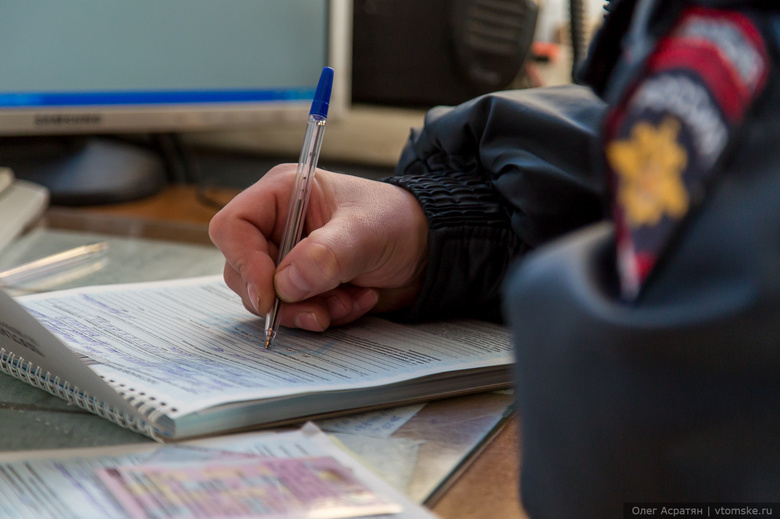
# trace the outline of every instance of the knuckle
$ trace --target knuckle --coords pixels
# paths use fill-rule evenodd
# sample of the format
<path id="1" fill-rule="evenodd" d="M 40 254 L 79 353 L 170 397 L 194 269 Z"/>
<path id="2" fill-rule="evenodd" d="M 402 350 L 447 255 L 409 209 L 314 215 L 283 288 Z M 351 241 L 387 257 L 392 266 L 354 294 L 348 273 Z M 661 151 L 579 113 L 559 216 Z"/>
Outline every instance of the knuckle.
<path id="1" fill-rule="evenodd" d="M 208 233 L 209 237 L 212 242 L 217 243 L 223 233 L 223 219 L 222 212 L 217 212 L 212 218 L 209 223 L 208 228 Z"/>
<path id="2" fill-rule="evenodd" d="M 311 249 L 311 256 L 319 272 L 320 277 L 327 280 L 334 286 L 349 280 L 345 278 L 345 270 L 339 256 L 332 247 L 325 243 L 319 242 L 315 242 Z"/>

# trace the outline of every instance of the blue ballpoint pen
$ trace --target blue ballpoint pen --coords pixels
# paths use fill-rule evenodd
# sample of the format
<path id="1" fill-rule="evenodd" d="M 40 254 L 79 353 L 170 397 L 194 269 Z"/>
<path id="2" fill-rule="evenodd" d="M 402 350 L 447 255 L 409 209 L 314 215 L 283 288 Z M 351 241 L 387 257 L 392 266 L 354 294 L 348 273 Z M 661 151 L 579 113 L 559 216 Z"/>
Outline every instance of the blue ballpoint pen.
<path id="1" fill-rule="evenodd" d="M 334 72 L 332 68 L 326 66 L 321 73 L 310 110 L 302 149 L 297 167 L 297 171 L 282 239 L 279 245 L 277 261 L 277 266 L 300 239 L 304 224 L 306 211 L 309 199 L 311 183 L 314 177 L 322 143 L 326 123 Z M 265 325 L 265 348 L 269 348 L 277 333 L 279 325 L 279 314 L 280 300 L 277 296 L 271 309 L 266 316 Z"/>

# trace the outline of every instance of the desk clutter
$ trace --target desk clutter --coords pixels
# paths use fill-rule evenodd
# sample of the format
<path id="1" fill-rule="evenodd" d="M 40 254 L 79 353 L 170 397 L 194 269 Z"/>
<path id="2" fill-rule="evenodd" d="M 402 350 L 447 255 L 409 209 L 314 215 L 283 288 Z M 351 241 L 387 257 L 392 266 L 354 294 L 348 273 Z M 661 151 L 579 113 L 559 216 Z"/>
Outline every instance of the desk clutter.
<path id="1" fill-rule="evenodd" d="M 0 167 L 0 223 L 0 252 L 4 249 L 9 243 L 37 220 L 48 206 L 49 200 L 49 193 L 47 189 L 32 182 L 17 179 L 11 169 Z"/>
<path id="2" fill-rule="evenodd" d="M 0 342 L 3 370 L 16 378 L 0 375 L 0 450 L 16 452 L 0 454 L 0 516 L 46 518 L 48 498 L 60 503 L 62 487 L 77 484 L 70 471 L 80 474 L 101 490 L 84 490 L 113 507 L 142 503 L 144 507 L 123 506 L 124 513 L 87 515 L 82 506 L 50 517 L 219 517 L 210 506 L 224 502 L 226 493 L 211 492 L 213 474 L 227 468 L 247 480 L 293 473 L 305 479 L 329 473 L 323 492 L 340 492 L 340 509 L 321 510 L 311 517 L 353 517 L 383 514 L 392 517 L 430 517 L 420 504 L 430 504 L 446 486 L 448 477 L 462 465 L 474 449 L 511 414 L 512 394 L 485 390 L 508 386 L 509 340 L 504 329 L 477 322 L 440 324 L 427 330 L 369 319 L 353 329 L 336 329 L 332 336 L 294 332 L 282 334 L 270 352 L 252 347 L 252 336 L 262 337 L 262 323 L 242 309 L 220 280 L 222 257 L 213 247 L 37 228 L 16 241 L 0 258 L 0 270 L 84 243 L 108 243 L 99 268 L 30 281 L 31 285 L 1 293 L 3 309 Z M 220 456 L 243 435 L 222 435 L 257 426 L 276 425 L 274 432 L 250 433 L 266 439 L 315 430 L 314 436 L 342 446 L 335 461 L 268 463 L 242 456 Z M 245 517 L 295 517 L 305 496 L 296 496 L 295 505 L 278 504 L 280 497 L 256 488 L 232 504 L 253 512 Z M 187 476 L 190 495 L 159 510 L 159 499 L 150 488 L 139 490 L 138 480 L 170 481 Z M 218 446 L 203 458 L 180 439 L 206 436 Z M 114 468 L 116 453 L 138 450 L 156 455 L 133 461 L 130 468 Z M 86 447 L 89 468 L 67 465 L 75 447 Z M 183 470 L 162 453 L 179 453 L 191 463 Z M 358 375 L 356 352 L 367 352 L 364 373 Z M 142 320 L 127 329 L 131 306 Z M 311 452 L 295 447 L 287 451 L 309 459 Z M 142 332 L 144 315 L 159 324 Z M 473 391 L 478 393 L 435 401 L 430 399 Z M 208 381 L 202 377 L 209 365 L 217 369 Z M 319 416 L 315 423 L 298 430 L 300 422 Z M 242 358 L 223 364 L 224 359 L 237 355 Z M 184 515 L 185 499 L 194 499 Z M 47 393 L 22 382 L 43 386 Z M 232 316 L 218 315 L 227 307 Z M 331 384 L 334 394 L 322 393 Z M 169 443 L 152 443 L 149 437 Z"/>
<path id="3" fill-rule="evenodd" d="M 401 519 L 428 519 L 433 515 L 390 486 L 334 444 L 314 424 L 308 423 L 300 429 L 282 432 L 261 432 L 164 446 L 138 445 L 109 449 L 101 448 L 25 453 L 0 457 L 0 514 L 4 517 L 47 519 L 79 518 L 88 519 L 116 518 L 120 519 L 253 517 L 273 519 L 363 517 L 379 515 Z"/>

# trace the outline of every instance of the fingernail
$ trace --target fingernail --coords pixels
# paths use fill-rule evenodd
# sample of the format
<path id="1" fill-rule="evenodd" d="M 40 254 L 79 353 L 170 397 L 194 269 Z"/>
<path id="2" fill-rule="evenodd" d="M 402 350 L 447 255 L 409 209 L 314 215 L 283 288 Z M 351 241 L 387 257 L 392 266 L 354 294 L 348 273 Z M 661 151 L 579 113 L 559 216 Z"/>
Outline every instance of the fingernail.
<path id="1" fill-rule="evenodd" d="M 311 312 L 304 312 L 297 315 L 294 320 L 294 325 L 299 328 L 310 331 L 316 331 L 314 332 L 324 331 L 324 327 L 319 321 L 315 313 Z"/>
<path id="2" fill-rule="evenodd" d="M 332 320 L 336 320 L 346 316 L 348 312 L 347 308 L 340 299 L 336 296 L 327 297 L 326 302 L 330 316 Z"/>
<path id="3" fill-rule="evenodd" d="M 276 278 L 276 288 L 279 295 L 284 301 L 299 301 L 308 297 L 312 291 L 311 287 L 301 275 L 295 264 L 291 264 L 278 272 Z"/>
<path id="4" fill-rule="evenodd" d="M 255 311 L 259 313 L 258 306 L 259 308 L 259 297 L 257 293 L 251 284 L 247 284 L 247 293 L 250 303 L 255 310 Z"/>

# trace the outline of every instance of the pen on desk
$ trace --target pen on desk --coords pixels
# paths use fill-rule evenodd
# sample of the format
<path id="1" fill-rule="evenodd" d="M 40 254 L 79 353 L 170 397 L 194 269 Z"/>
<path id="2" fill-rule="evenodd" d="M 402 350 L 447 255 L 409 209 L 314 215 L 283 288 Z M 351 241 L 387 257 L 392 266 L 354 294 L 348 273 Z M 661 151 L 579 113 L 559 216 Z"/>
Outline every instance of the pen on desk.
<path id="1" fill-rule="evenodd" d="M 332 68 L 326 66 L 321 73 L 310 110 L 303 144 L 299 160 L 293 189 L 290 200 L 287 218 L 278 251 L 277 266 L 300 239 L 303 229 L 310 192 L 311 182 L 314 177 L 322 143 L 326 123 L 334 72 Z M 265 318 L 265 348 L 269 348 L 277 333 L 279 325 L 279 308 L 281 303 L 277 295 L 271 309 Z"/>
<path id="2" fill-rule="evenodd" d="M 92 244 L 80 246 L 32 261 L 4 271 L 0 272 L 0 285 L 10 285 L 17 284 L 31 278 L 43 276 L 72 267 L 88 259 L 93 259 L 96 254 L 104 252 L 108 249 L 108 243 L 104 242 L 100 242 Z"/>

